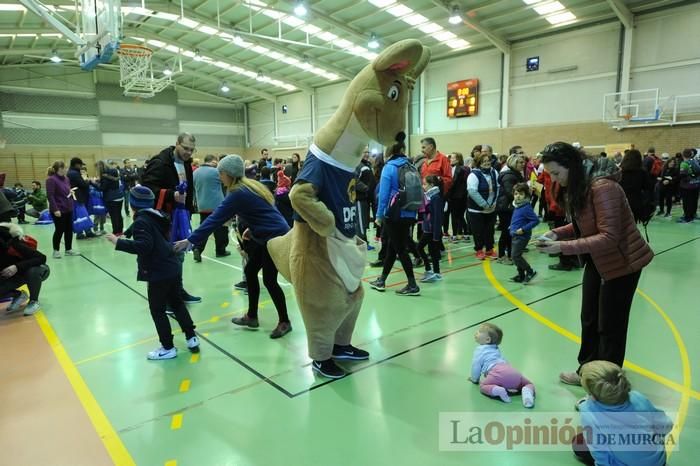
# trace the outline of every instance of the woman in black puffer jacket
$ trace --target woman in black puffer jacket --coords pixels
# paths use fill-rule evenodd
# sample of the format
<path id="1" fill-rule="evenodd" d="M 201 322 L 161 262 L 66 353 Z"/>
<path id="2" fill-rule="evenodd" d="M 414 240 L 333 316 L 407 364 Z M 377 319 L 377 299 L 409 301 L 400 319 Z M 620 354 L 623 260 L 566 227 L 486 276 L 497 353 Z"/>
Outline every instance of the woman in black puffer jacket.
<path id="1" fill-rule="evenodd" d="M 496 211 L 498 216 L 500 235 L 498 243 L 498 262 L 507 265 L 512 265 L 511 256 L 511 238 L 509 229 L 513 211 L 513 187 L 517 184 L 525 181 L 523 173 L 525 165 L 525 160 L 524 156 L 516 154 L 510 154 L 506 162 L 507 167 L 499 175 L 499 182 L 500 188 L 499 195 L 496 206 Z"/>
<path id="2" fill-rule="evenodd" d="M 639 222 L 644 215 L 643 210 L 645 206 L 644 199 L 653 196 L 655 184 L 653 177 L 643 168 L 642 157 L 641 153 L 637 149 L 632 149 L 625 154 L 620 165 L 621 175 L 620 184 L 624 191 L 633 214 L 635 222 Z"/>

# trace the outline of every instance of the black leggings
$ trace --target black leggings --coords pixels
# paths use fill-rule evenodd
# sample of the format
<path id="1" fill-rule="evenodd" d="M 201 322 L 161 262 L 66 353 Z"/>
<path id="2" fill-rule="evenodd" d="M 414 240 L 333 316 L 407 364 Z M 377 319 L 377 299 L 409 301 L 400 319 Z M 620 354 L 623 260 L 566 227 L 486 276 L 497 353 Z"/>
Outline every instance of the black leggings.
<path id="1" fill-rule="evenodd" d="M 600 275 L 592 260 L 588 259 L 584 268 L 582 288 L 581 325 L 581 344 L 578 360 L 580 366 L 590 361 L 601 360 L 612 362 L 622 367 L 625 355 L 627 332 L 630 312 L 635 291 L 641 274 L 641 270 L 624 276 L 609 280 L 602 280 Z"/>
<path id="2" fill-rule="evenodd" d="M 499 225 L 500 234 L 498 244 L 499 251 L 498 252 L 499 257 L 507 256 L 511 258 L 512 252 L 512 239 L 510 233 L 510 228 L 513 212 L 511 211 L 507 211 L 498 213 Z"/>
<path id="3" fill-rule="evenodd" d="M 465 228 L 465 224 L 464 215 L 466 207 L 466 199 L 450 199 L 448 204 L 449 208 L 449 213 L 451 217 L 452 225 L 452 235 L 462 235 L 466 233 Z"/>
<path id="4" fill-rule="evenodd" d="M 52 240 L 54 251 L 60 251 L 60 246 L 61 238 L 64 237 L 65 243 L 65 250 L 68 251 L 72 249 L 73 231 L 73 212 L 62 212 L 60 217 L 55 216 L 54 212 L 50 212 L 55 228 Z"/>
<path id="5" fill-rule="evenodd" d="M 496 213 L 494 212 L 486 214 L 482 213 L 469 212 L 469 218 L 473 236 L 474 236 L 474 245 L 475 251 L 480 251 L 484 248 L 488 251 L 493 249 L 494 243 L 494 230 L 496 218 Z"/>
<path id="6" fill-rule="evenodd" d="M 280 322 L 289 322 L 289 318 L 287 312 L 286 299 L 283 291 L 277 281 L 278 271 L 268 252 L 266 245 L 262 245 L 252 241 L 246 241 L 246 251 L 248 255 L 248 260 L 245 266 L 244 270 L 247 286 L 249 304 L 247 316 L 251 318 L 258 319 L 258 307 L 260 292 L 260 285 L 258 279 L 258 273 L 262 268 L 263 282 L 276 308 Z"/>
<path id="7" fill-rule="evenodd" d="M 394 265 L 397 255 L 400 261 L 408 280 L 409 285 L 413 286 L 416 284 L 413 270 L 413 266 L 409 256 L 409 241 L 411 241 L 409 234 L 411 226 L 416 222 L 412 219 L 401 219 L 397 221 L 387 220 L 384 226 L 386 230 L 388 238 L 388 244 L 386 254 L 384 261 L 382 277 L 386 279 Z"/>
<path id="8" fill-rule="evenodd" d="M 671 184 L 665 185 L 661 183 L 659 185 L 659 193 L 658 204 L 659 212 L 665 212 L 666 214 L 670 214 L 672 208 L 673 202 L 673 197 L 676 190 L 674 185 Z"/>
<path id="9" fill-rule="evenodd" d="M 696 214 L 698 205 L 698 199 L 699 189 L 685 189 L 681 188 L 680 193 L 681 191 L 682 204 L 684 215 L 685 220 L 693 220 Z"/>
<path id="10" fill-rule="evenodd" d="M 432 271 L 439 274 L 440 272 L 440 241 L 433 240 L 433 234 L 424 232 L 417 246 L 420 256 L 424 262 L 426 271 Z M 425 251 L 425 246 L 428 245 L 430 256 L 430 261 Z M 431 259 L 432 261 L 432 268 L 431 266 Z"/>
<path id="11" fill-rule="evenodd" d="M 166 307 L 172 310 L 176 319 L 187 339 L 189 339 L 195 336 L 195 326 L 181 296 L 182 280 L 182 276 L 154 282 L 148 282 L 148 299 L 151 315 L 157 331 L 161 344 L 164 349 L 171 349 L 173 346 L 173 338 L 172 331 L 169 319 L 166 313 Z"/>
<path id="12" fill-rule="evenodd" d="M 123 233 L 122 200 L 116 201 L 109 201 L 105 203 L 109 214 L 112 226 L 112 230 L 113 234 L 119 234 Z"/>

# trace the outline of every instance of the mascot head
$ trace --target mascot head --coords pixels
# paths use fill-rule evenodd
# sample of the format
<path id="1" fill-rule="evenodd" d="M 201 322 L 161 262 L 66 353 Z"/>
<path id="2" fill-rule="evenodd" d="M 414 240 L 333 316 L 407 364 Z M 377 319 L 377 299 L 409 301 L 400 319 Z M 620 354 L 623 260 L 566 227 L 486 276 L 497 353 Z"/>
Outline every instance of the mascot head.
<path id="1" fill-rule="evenodd" d="M 430 50 L 422 45 L 418 40 L 410 39 L 398 42 L 388 47 L 370 64 L 364 67 L 351 82 L 337 110 L 325 125 L 315 135 L 314 144 L 326 153 L 353 167 L 362 156 L 362 150 L 370 139 L 384 145 L 391 145 L 399 132 L 404 131 L 409 97 L 416 80 L 428 64 L 430 57 Z"/>

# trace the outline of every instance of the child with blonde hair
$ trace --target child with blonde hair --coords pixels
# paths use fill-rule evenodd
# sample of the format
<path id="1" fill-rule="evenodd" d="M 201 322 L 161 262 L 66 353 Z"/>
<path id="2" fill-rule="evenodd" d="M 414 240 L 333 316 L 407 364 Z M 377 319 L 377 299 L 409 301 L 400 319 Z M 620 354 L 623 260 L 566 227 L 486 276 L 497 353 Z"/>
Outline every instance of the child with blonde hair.
<path id="1" fill-rule="evenodd" d="M 665 413 L 657 408 L 641 393 L 631 390 L 631 385 L 621 368 L 612 362 L 604 361 L 591 361 L 581 367 L 581 384 L 589 396 L 577 404 L 581 415 L 581 424 L 589 433 L 587 442 L 583 433 L 576 436 L 572 446 L 576 457 L 586 465 L 609 465 L 662 466 L 666 464 L 665 437 L 673 427 L 673 422 Z M 619 438 L 637 439 L 626 444 Z M 610 435 L 615 438 L 615 443 L 609 442 Z"/>
<path id="2" fill-rule="evenodd" d="M 509 393 L 521 392 L 523 406 L 527 408 L 534 408 L 535 394 L 535 389 L 533 384 L 518 371 L 511 366 L 502 356 L 498 345 L 502 342 L 503 332 L 499 327 L 490 323 L 483 323 L 475 334 L 474 338 L 479 345 L 475 348 L 473 356 L 470 380 L 474 383 L 479 383 L 479 378 L 483 375 L 480 385 L 480 391 L 487 396 L 496 397 L 507 403 L 511 402 Z"/>

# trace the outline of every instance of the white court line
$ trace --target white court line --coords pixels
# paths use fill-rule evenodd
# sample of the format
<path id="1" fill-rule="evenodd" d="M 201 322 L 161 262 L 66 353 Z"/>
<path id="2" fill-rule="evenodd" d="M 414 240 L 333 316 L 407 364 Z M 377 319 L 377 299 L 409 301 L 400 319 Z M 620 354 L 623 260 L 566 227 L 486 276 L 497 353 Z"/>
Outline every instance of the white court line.
<path id="1" fill-rule="evenodd" d="M 242 268 L 216 259 L 208 256 L 203 255 L 200 257 L 217 263 L 237 270 L 242 272 L 243 270 Z M 283 280 L 277 279 L 279 280 L 277 280 L 280 285 L 289 287 L 292 285 Z M 262 272 L 258 273 L 258 277 L 262 279 Z"/>

